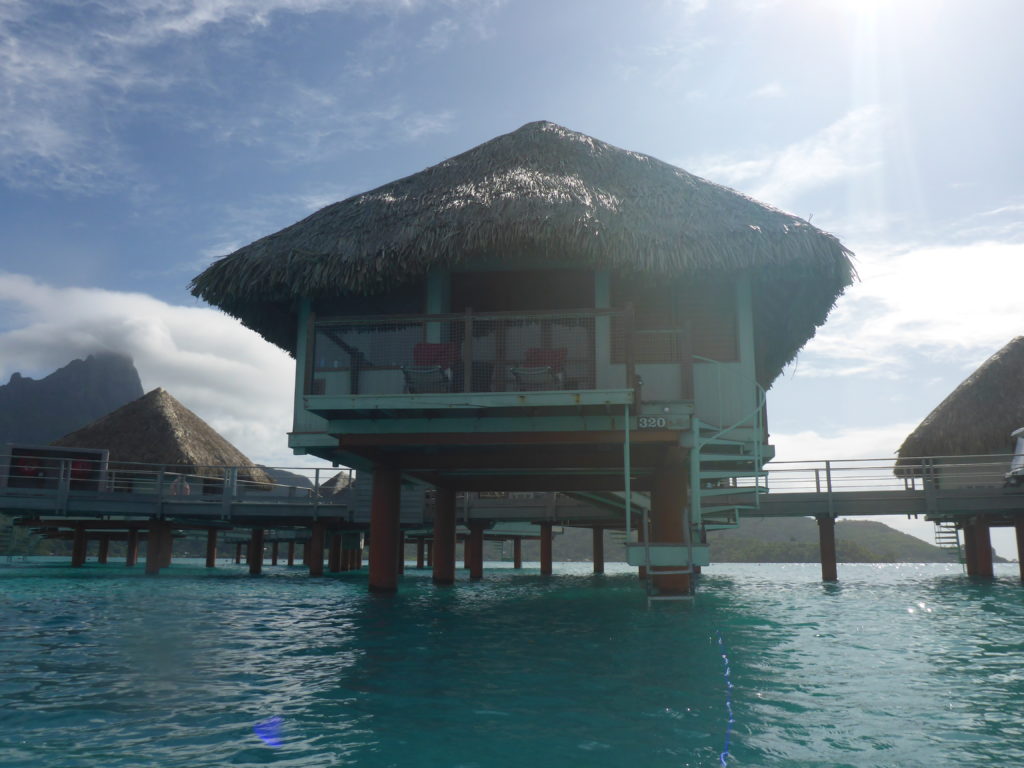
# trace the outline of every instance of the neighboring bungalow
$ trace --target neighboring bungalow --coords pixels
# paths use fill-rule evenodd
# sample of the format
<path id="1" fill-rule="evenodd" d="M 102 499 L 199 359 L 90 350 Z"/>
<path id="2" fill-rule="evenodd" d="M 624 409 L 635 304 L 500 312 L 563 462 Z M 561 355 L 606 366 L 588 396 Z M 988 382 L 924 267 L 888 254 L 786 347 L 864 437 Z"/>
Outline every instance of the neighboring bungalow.
<path id="1" fill-rule="evenodd" d="M 836 238 L 797 218 L 650 157 L 620 149 L 548 122 L 534 122 L 425 170 L 333 205 L 222 258 L 193 280 L 192 293 L 227 312 L 297 358 L 294 427 L 288 441 L 294 452 L 373 472 L 374 512 L 371 524 L 371 590 L 395 589 L 399 485 L 403 478 L 436 486 L 434 581 L 450 584 L 454 573 L 454 491 L 560 491 L 611 494 L 649 493 L 650 535 L 623 498 L 621 526 L 639 531 L 641 544 L 630 549 L 631 563 L 655 566 L 654 587 L 666 594 L 689 592 L 691 571 L 707 554 L 700 542 L 706 529 L 737 524 L 739 507 L 715 505 L 715 497 L 754 487 L 771 452 L 764 417 L 764 392 L 825 319 L 853 275 L 850 254 Z"/>
<path id="2" fill-rule="evenodd" d="M 896 473 L 904 477 L 920 476 L 923 470 L 923 459 L 928 459 L 928 470 L 943 488 L 949 489 L 985 485 L 1002 485 L 1015 444 L 1010 434 L 1024 425 L 1024 336 L 1014 339 L 990 357 L 937 406 L 905 440 L 898 450 Z"/>
<path id="3" fill-rule="evenodd" d="M 937 406 L 905 440 L 898 451 L 895 473 L 910 483 L 919 478 L 945 490 L 1004 486 L 1015 446 L 1011 434 L 1024 426 L 1024 337 L 1016 337 L 990 357 Z M 962 509 L 935 519 L 963 531 L 965 562 L 969 575 L 991 577 L 993 560 L 989 529 L 994 526 L 1015 526 L 1019 551 L 1024 554 L 1024 527 L 1016 515 L 974 514 L 977 509 Z M 1007 488 L 1008 493 L 1018 492 Z"/>
<path id="4" fill-rule="evenodd" d="M 268 488 L 271 478 L 198 416 L 160 387 L 140 398 L 53 442 L 52 446 L 101 449 L 109 451 L 109 470 L 113 487 L 119 490 L 153 492 L 159 477 L 152 465 L 167 465 L 163 480 L 165 492 L 221 494 L 225 478 L 225 467 L 238 467 L 238 484 Z"/>

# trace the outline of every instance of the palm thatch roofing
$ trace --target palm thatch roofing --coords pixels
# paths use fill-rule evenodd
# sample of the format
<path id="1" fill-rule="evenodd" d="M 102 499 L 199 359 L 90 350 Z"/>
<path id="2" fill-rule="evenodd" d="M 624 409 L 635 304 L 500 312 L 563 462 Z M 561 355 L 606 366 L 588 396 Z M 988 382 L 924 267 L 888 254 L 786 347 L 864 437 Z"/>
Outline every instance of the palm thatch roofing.
<path id="1" fill-rule="evenodd" d="M 134 463 L 173 465 L 185 474 L 223 476 L 225 466 L 243 467 L 239 471 L 239 480 L 264 484 L 271 483 L 270 477 L 198 416 L 163 389 L 158 388 L 79 429 L 51 443 L 56 446 L 107 449 L 111 464 Z"/>
<path id="2" fill-rule="evenodd" d="M 353 473 L 349 470 L 342 470 L 320 485 L 320 494 L 323 496 L 332 496 L 342 492 L 350 486 L 354 480 Z"/>
<path id="3" fill-rule="evenodd" d="M 836 238 L 803 220 L 646 155 L 624 150 L 543 120 L 526 125 L 422 171 L 326 207 L 296 223 L 219 259 L 191 282 L 191 292 L 232 315 L 293 355 L 296 341 L 296 299 L 388 292 L 396 285 L 423 277 L 428 270 L 490 259 L 510 263 L 541 258 L 628 273 L 701 278 L 748 271 L 754 277 L 759 379 L 769 384 L 824 321 L 834 302 L 853 278 L 852 255 Z"/>
<path id="4" fill-rule="evenodd" d="M 905 474 L 908 468 L 920 463 L 914 459 L 931 456 L 957 456 L 1011 453 L 1013 449 L 1010 433 L 1024 425 L 1024 390 L 1021 385 L 1024 380 L 1024 335 L 1014 339 L 990 357 L 937 406 L 905 440 L 898 450 L 897 474 Z"/>

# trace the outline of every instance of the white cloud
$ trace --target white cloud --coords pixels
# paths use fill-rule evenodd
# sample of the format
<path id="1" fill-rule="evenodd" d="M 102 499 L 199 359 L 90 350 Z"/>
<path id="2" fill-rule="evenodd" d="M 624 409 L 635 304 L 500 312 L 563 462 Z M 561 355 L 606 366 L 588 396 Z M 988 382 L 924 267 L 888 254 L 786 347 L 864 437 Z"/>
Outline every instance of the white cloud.
<path id="1" fill-rule="evenodd" d="M 800 375 L 841 375 L 845 369 L 860 374 L 867 372 L 903 375 L 906 352 L 912 350 L 952 361 L 981 362 L 987 354 L 1024 332 L 1024 305 L 1017 276 L 1024 261 L 1024 244 L 985 241 L 964 245 L 932 246 L 861 253 L 858 260 L 859 281 L 846 292 L 828 322 L 802 352 Z"/>
<path id="2" fill-rule="evenodd" d="M 161 386 L 199 415 L 254 461 L 272 465 L 310 463 L 307 459 L 296 460 L 287 447 L 294 383 L 294 363 L 286 354 L 224 314 L 210 308 L 169 305 L 148 295 L 89 288 L 57 288 L 17 274 L 0 273 L 0 310 L 10 318 L 13 329 L 0 334 L 0 376 L 5 380 L 16 370 L 36 377 L 45 375 L 72 360 L 99 351 L 117 351 L 132 356 L 146 390 Z"/>
<path id="3" fill-rule="evenodd" d="M 777 81 L 773 81 L 762 86 L 751 93 L 751 95 L 757 98 L 767 99 L 778 98 L 784 95 L 785 91 L 782 85 Z"/>
<path id="4" fill-rule="evenodd" d="M 788 205 L 801 195 L 809 191 L 864 175 L 880 167 L 882 160 L 881 130 L 883 125 L 883 114 L 878 106 L 867 106 L 853 110 L 819 132 L 781 148 L 754 158 L 743 158 L 729 155 L 698 158 L 681 164 L 710 179 L 740 189 L 757 198 L 782 206 Z"/>

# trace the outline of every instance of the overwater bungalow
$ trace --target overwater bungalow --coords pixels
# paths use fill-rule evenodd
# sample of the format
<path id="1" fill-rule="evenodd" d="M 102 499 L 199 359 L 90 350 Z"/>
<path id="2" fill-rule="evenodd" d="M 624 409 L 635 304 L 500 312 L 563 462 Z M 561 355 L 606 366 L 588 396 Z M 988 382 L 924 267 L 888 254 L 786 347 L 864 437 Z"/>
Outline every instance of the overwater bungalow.
<path id="1" fill-rule="evenodd" d="M 1010 455 L 1016 450 L 1012 434 L 1024 425 L 1024 395 L 1020 386 L 1024 378 L 1024 336 L 1013 339 L 990 357 L 947 396 L 907 437 L 899 448 L 895 472 L 909 483 L 922 479 L 943 490 L 981 488 L 1004 485 L 1012 463 Z M 992 563 L 989 527 L 994 526 L 1017 526 L 1018 547 L 1024 552 L 1024 526 L 1018 525 L 1020 515 L 1006 512 L 995 514 L 980 508 L 956 510 L 945 518 L 954 537 L 956 527 L 963 533 L 968 571 L 972 575 L 992 576 Z"/>
<path id="2" fill-rule="evenodd" d="M 624 150 L 548 122 L 534 122 L 410 176 L 331 205 L 214 263 L 191 283 L 193 293 L 237 318 L 297 359 L 292 450 L 373 473 L 370 589 L 396 589 L 399 485 L 411 481 L 434 486 L 434 579 L 443 585 L 454 578 L 454 492 L 564 491 L 591 494 L 622 508 L 619 524 L 636 536 L 628 559 L 651 569 L 653 590 L 664 597 L 689 593 L 693 567 L 706 562 L 705 530 L 737 524 L 741 505 L 715 505 L 715 497 L 746 488 L 754 505 L 763 465 L 774 453 L 767 441 L 764 392 L 822 323 L 853 275 L 849 253 L 837 239 L 807 222 L 646 155 Z"/>

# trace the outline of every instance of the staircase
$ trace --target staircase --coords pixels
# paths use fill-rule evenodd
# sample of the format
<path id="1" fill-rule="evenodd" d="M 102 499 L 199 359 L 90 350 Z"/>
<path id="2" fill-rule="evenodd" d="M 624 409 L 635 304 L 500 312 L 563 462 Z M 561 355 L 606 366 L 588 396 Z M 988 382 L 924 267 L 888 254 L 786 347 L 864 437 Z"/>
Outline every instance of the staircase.
<path id="1" fill-rule="evenodd" d="M 955 550 L 957 561 L 963 566 L 965 562 L 964 559 L 959 536 L 959 531 L 955 523 L 951 521 L 935 521 L 934 526 L 934 537 L 935 545 L 943 550 L 951 552 Z"/>

